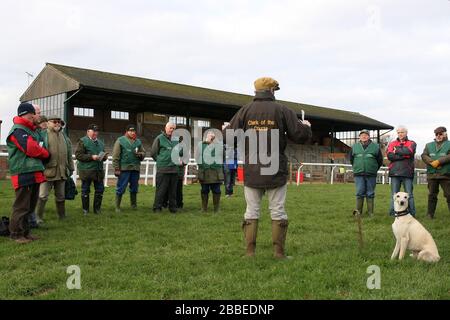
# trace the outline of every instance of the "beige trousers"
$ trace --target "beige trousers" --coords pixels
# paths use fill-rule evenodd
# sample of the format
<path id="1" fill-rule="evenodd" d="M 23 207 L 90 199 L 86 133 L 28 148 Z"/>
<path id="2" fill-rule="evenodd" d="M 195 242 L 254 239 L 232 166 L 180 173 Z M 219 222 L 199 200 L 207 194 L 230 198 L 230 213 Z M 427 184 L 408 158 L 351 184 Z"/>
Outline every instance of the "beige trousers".
<path id="1" fill-rule="evenodd" d="M 285 185 L 280 187 L 271 189 L 261 189 L 248 187 L 244 187 L 244 191 L 247 207 L 244 217 L 246 220 L 253 219 L 260 219 L 261 204 L 262 198 L 266 192 L 268 197 L 269 203 L 269 208 L 272 220 L 287 220 L 288 218 L 284 208 L 286 196 L 287 185 Z"/>

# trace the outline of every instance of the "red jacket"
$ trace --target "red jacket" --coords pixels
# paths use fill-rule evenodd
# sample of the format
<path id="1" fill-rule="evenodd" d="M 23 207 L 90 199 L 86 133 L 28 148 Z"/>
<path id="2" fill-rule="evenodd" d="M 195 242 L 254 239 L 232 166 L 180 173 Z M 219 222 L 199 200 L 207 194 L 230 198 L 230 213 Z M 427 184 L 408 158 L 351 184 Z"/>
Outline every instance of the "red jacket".
<path id="1" fill-rule="evenodd" d="M 390 143 L 387 150 L 387 157 L 390 161 L 389 168 L 389 177 L 401 177 L 414 178 L 414 157 L 416 150 L 416 143 L 406 137 L 404 141 L 400 141 L 398 138 Z"/>
<path id="2" fill-rule="evenodd" d="M 39 141 L 37 141 L 31 136 L 26 134 L 26 132 L 22 129 L 16 129 L 9 135 L 8 140 L 14 144 L 21 152 L 25 153 L 27 157 L 38 158 L 44 160 L 49 157 L 49 152 L 44 148 L 39 145 Z M 11 175 L 11 179 L 14 189 L 16 189 L 33 184 L 37 184 L 47 181 L 42 171 L 33 172 L 15 175 Z M 15 124 L 19 124 L 28 128 L 34 131 L 36 130 L 36 126 L 31 122 L 21 117 L 14 117 L 13 122 Z M 24 139 L 24 136 L 28 138 Z"/>

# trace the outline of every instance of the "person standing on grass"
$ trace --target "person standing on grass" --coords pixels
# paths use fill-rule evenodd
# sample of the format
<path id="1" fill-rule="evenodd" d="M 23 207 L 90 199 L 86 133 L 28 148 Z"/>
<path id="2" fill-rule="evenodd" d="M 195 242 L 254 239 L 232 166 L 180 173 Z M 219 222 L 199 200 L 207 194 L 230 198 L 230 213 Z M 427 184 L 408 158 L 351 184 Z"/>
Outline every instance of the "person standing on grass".
<path id="1" fill-rule="evenodd" d="M 82 182 L 81 193 L 83 214 L 86 215 L 89 213 L 89 207 L 90 187 L 93 182 L 95 191 L 94 193 L 93 210 L 95 214 L 100 214 L 104 190 L 104 182 L 105 172 L 103 168 L 103 162 L 107 160 L 107 154 L 104 150 L 104 143 L 98 137 L 99 127 L 93 123 L 88 127 L 86 136 L 82 137 L 78 142 L 75 154 L 77 161 L 78 159 L 77 166 L 79 176 Z"/>
<path id="2" fill-rule="evenodd" d="M 213 199 L 214 212 L 217 213 L 219 209 L 221 194 L 221 185 L 224 179 L 223 166 L 223 144 L 219 142 L 215 139 L 215 135 L 213 131 L 210 130 L 206 132 L 206 140 L 199 143 L 195 157 L 198 164 L 198 178 L 201 185 L 201 197 L 202 211 L 207 212 L 209 196 L 209 192 L 211 191 Z M 220 154 L 215 154 L 220 151 Z"/>
<path id="3" fill-rule="evenodd" d="M 155 138 L 151 148 L 151 156 L 156 162 L 157 171 L 156 176 L 156 186 L 155 197 L 153 207 L 153 212 L 161 212 L 164 204 L 166 194 L 168 194 L 168 200 L 169 210 L 172 214 L 177 212 L 177 205 L 176 198 L 177 194 L 178 172 L 178 163 L 174 163 L 172 160 L 172 151 L 180 141 L 173 141 L 172 138 L 173 133 L 176 128 L 175 124 L 168 121 L 163 132 Z"/>
<path id="4" fill-rule="evenodd" d="M 121 211 L 120 205 L 127 186 L 129 183 L 130 189 L 130 202 L 133 210 L 137 210 L 137 196 L 139 184 L 141 162 L 145 157 L 145 152 L 141 140 L 137 138 L 135 125 L 128 125 L 126 129 L 125 134 L 117 139 L 113 147 L 112 162 L 115 176 L 118 178 L 116 189 L 115 207 L 116 213 Z"/>
<path id="5" fill-rule="evenodd" d="M 59 219 L 65 219 L 65 188 L 66 180 L 70 178 L 74 170 L 74 166 L 72 158 L 72 150 L 71 145 L 61 131 L 61 125 L 62 119 L 56 115 L 48 116 L 48 129 L 42 132 L 41 134 L 44 140 L 44 145 L 48 150 L 50 154 L 49 160 L 45 164 L 45 169 L 44 173 L 46 177 L 46 182 L 41 183 L 39 191 L 39 197 L 35 211 L 38 216 L 38 224 L 43 223 L 44 210 L 51 190 L 54 188 L 56 204 L 56 209 Z"/>
<path id="6" fill-rule="evenodd" d="M 18 108 L 18 116 L 14 117 L 13 122 L 14 124 L 7 137 L 8 163 L 11 179 L 15 192 L 15 200 L 9 226 L 10 234 L 11 239 L 19 243 L 27 243 L 39 238 L 30 234 L 29 217 L 35 208 L 39 193 L 39 184 L 46 181 L 44 173 L 44 166 L 42 160 L 49 158 L 49 153 L 44 147 L 39 135 L 36 130 L 37 128 L 33 122 L 36 114 L 34 106 L 29 103 L 21 103 Z"/>
<path id="7" fill-rule="evenodd" d="M 46 117 L 42 115 L 38 116 L 38 113 L 36 112 L 36 119 L 37 118 L 34 122 L 37 127 L 36 130 L 38 133 L 40 137 L 40 141 L 44 141 L 42 139 L 42 135 L 41 133 L 47 130 L 47 123 L 48 119 Z M 41 223 L 37 217 L 37 216 L 34 210 L 33 212 L 29 217 L 29 222 L 30 228 L 39 228 L 39 223 Z M 35 110 L 39 110 L 39 114 L 40 114 L 40 110 L 39 106 L 35 105 L 34 104 Z"/>
<path id="8" fill-rule="evenodd" d="M 224 124 L 225 133 L 227 128 L 235 130 L 242 129 L 247 133 L 258 132 L 257 139 L 252 144 L 258 148 L 251 154 L 249 148 L 245 147 L 244 180 L 244 191 L 247 207 L 242 225 L 247 248 L 246 256 L 255 256 L 256 238 L 263 194 L 268 194 L 272 223 L 272 239 L 275 258 L 282 259 L 288 258 L 285 254 L 285 243 L 288 225 L 288 218 L 285 208 L 288 174 L 288 159 L 284 153 L 287 145 L 287 138 L 296 143 L 304 143 L 312 137 L 311 124 L 307 121 L 299 120 L 297 114 L 291 109 L 275 101 L 275 91 L 280 89 L 277 81 L 268 77 L 258 78 L 254 83 L 255 95 L 253 101 L 240 109 L 231 120 L 229 125 Z M 266 169 L 271 169 L 273 163 L 263 164 L 260 158 L 255 164 L 250 162 L 255 153 L 262 154 L 264 149 L 278 165 L 276 173 L 265 173 Z M 280 152 L 272 151 L 272 136 L 276 138 L 275 144 Z M 260 137 L 267 133 L 265 141 Z"/>
<path id="9" fill-rule="evenodd" d="M 407 128 L 403 126 L 399 126 L 397 129 L 397 139 L 393 141 L 388 145 L 387 152 L 387 157 L 390 162 L 389 167 L 389 176 L 391 179 L 391 189 L 390 210 L 389 212 L 391 216 L 395 216 L 393 195 L 400 191 L 402 182 L 406 193 L 410 194 L 408 200 L 409 204 L 408 209 L 410 214 L 414 216 L 416 212 L 414 200 L 413 190 L 414 168 L 415 170 L 414 160 L 416 149 L 416 143 L 413 141 L 408 139 L 408 132 Z"/>
<path id="10" fill-rule="evenodd" d="M 428 188 L 429 192 L 428 197 L 428 201 L 427 216 L 432 219 L 434 218 L 436 208 L 438 199 L 439 187 L 440 185 L 443 190 L 447 203 L 448 209 L 450 213 L 450 143 L 448 139 L 447 131 L 445 127 L 439 127 L 434 130 L 435 136 L 435 140 L 427 144 L 421 156 L 423 161 L 427 164 L 427 172 Z"/>
<path id="11" fill-rule="evenodd" d="M 225 194 L 227 198 L 231 197 L 233 194 L 233 188 L 235 184 L 237 170 L 238 166 L 237 155 L 237 149 L 233 147 L 231 148 L 225 148 L 225 162 L 223 166 L 224 176 Z"/>
<path id="12" fill-rule="evenodd" d="M 383 165 L 383 157 L 379 145 L 371 140 L 369 130 L 365 129 L 361 130 L 359 135 L 360 141 L 354 144 L 350 153 L 350 161 L 353 167 L 353 172 L 355 181 L 356 193 L 356 210 L 361 213 L 362 213 L 364 202 L 364 198 L 366 198 L 367 206 L 367 211 L 370 217 L 374 215 L 374 199 L 375 195 L 376 179 L 379 168 Z"/>

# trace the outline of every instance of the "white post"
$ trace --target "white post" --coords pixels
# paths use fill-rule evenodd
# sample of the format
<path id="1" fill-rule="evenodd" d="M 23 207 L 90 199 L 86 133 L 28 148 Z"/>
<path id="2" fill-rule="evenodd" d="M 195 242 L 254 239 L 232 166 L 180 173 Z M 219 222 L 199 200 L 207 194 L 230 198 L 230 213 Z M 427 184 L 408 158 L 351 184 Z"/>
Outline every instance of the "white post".
<path id="1" fill-rule="evenodd" d="M 107 187 L 108 187 L 108 175 L 109 163 L 109 159 L 107 159 L 105 163 L 106 163 L 105 174 L 104 186 Z"/>
<path id="2" fill-rule="evenodd" d="M 148 183 L 148 179 L 149 163 L 149 159 L 146 159 L 146 163 L 145 176 L 145 184 L 147 187 Z"/>

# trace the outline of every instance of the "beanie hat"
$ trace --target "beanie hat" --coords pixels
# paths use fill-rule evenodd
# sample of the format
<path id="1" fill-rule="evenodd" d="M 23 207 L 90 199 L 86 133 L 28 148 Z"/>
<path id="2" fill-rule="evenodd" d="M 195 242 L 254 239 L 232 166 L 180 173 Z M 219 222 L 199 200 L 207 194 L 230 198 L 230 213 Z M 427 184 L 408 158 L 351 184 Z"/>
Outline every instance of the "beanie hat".
<path id="1" fill-rule="evenodd" d="M 31 103 L 25 102 L 19 105 L 17 112 L 18 116 L 22 116 L 27 114 L 29 113 L 36 114 L 34 106 Z"/>

